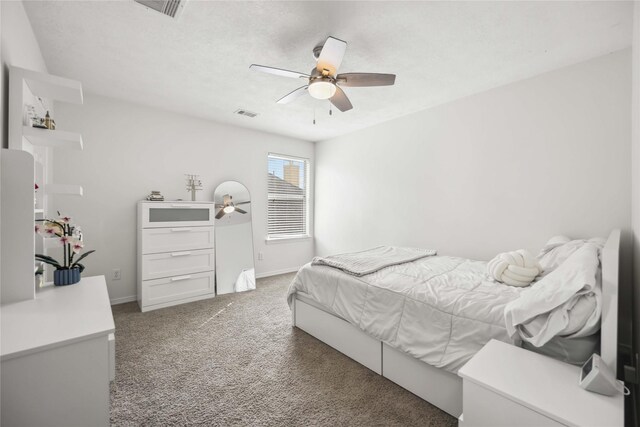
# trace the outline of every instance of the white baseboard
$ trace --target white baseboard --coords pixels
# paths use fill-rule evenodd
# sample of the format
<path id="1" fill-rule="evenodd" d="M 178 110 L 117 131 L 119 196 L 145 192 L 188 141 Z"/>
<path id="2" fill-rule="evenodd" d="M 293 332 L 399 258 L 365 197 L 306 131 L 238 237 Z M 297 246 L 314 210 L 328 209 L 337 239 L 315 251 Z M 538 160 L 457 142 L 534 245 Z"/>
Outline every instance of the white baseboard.
<path id="1" fill-rule="evenodd" d="M 137 299 L 137 295 L 132 295 L 134 296 L 130 296 L 117 298 L 110 299 L 110 303 L 111 305 L 115 305 L 136 301 Z"/>
<path id="2" fill-rule="evenodd" d="M 300 268 L 301 267 L 289 267 L 291 268 L 286 268 L 284 269 L 267 272 L 263 272 L 258 274 L 256 274 L 256 279 L 264 278 L 287 273 L 297 272 Z"/>

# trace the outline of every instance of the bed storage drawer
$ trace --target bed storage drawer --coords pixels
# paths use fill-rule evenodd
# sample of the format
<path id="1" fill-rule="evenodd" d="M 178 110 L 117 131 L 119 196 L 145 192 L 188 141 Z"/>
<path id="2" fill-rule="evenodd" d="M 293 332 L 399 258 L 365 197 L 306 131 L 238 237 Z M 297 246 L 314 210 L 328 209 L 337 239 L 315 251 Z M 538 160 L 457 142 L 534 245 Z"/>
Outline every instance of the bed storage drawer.
<path id="1" fill-rule="evenodd" d="M 294 311 L 295 325 L 339 351 L 375 372 L 381 375 L 381 368 L 382 364 L 380 342 L 369 336 L 356 327 L 344 320 L 327 313 L 296 298 Z"/>
<path id="2" fill-rule="evenodd" d="M 214 231 L 213 227 L 208 226 L 204 227 L 180 227 L 158 228 L 142 229 L 142 254 L 149 254 L 166 252 L 214 248 Z"/>
<path id="3" fill-rule="evenodd" d="M 146 303 L 144 307 L 187 299 L 207 294 L 213 296 L 214 286 L 214 271 L 209 272 L 192 274 L 153 280 L 145 281 L 143 289 L 143 298 Z"/>
<path id="4" fill-rule="evenodd" d="M 203 272 L 214 270 L 214 249 L 204 249 L 202 250 L 180 251 L 143 255 L 143 280 L 157 279 L 167 277 Z"/>
<path id="5" fill-rule="evenodd" d="M 383 376 L 443 410 L 453 416 L 458 418 L 462 413 L 462 379 L 446 370 L 437 368 L 412 357 L 383 343 L 382 346 Z"/>

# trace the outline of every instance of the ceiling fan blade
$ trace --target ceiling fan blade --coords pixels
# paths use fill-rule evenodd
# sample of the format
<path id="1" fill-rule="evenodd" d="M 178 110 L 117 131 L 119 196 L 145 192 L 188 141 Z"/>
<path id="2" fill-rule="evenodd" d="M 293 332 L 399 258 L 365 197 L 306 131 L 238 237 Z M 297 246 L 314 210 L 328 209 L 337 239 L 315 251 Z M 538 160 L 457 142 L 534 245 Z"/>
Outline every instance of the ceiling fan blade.
<path id="1" fill-rule="evenodd" d="M 347 43 L 333 37 L 328 37 L 324 44 L 317 61 L 317 70 L 321 73 L 324 69 L 328 70 L 331 76 L 335 76 L 345 54 Z"/>
<path id="2" fill-rule="evenodd" d="M 247 204 L 251 203 L 251 201 L 243 201 L 245 202 L 241 202 L 235 203 L 236 207 L 238 205 Z"/>
<path id="3" fill-rule="evenodd" d="M 294 78 L 309 78 L 308 74 L 287 70 L 271 67 L 253 64 L 249 68 L 253 70 L 285 77 Z"/>
<path id="4" fill-rule="evenodd" d="M 347 111 L 353 108 L 353 106 L 344 92 L 341 88 L 336 86 L 336 91 L 333 97 L 330 98 L 330 102 L 338 109 L 343 112 Z"/>
<path id="5" fill-rule="evenodd" d="M 235 212 L 237 212 L 241 214 L 246 214 L 247 212 L 242 209 L 236 207 L 235 210 Z"/>
<path id="6" fill-rule="evenodd" d="M 394 85 L 396 75 L 392 74 L 364 73 L 345 73 L 343 74 L 339 74 L 336 78 L 336 82 L 342 86 L 349 87 L 360 87 L 383 86 Z"/>
<path id="7" fill-rule="evenodd" d="M 306 85 L 296 89 L 283 97 L 276 102 L 279 104 L 287 104 L 293 101 L 308 92 L 307 91 L 308 85 Z"/>
<path id="8" fill-rule="evenodd" d="M 222 218 L 225 214 L 224 209 L 220 209 L 220 211 L 216 214 L 215 218 L 218 219 Z"/>

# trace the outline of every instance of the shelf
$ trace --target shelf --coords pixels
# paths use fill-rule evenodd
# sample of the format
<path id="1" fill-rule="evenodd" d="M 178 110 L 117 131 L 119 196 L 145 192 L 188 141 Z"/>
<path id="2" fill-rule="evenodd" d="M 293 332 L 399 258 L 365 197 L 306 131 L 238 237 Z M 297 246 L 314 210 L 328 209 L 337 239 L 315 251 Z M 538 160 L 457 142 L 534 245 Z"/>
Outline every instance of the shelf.
<path id="1" fill-rule="evenodd" d="M 44 209 L 36 209 L 38 208 L 34 209 L 34 214 L 42 214 L 44 213 Z"/>
<path id="2" fill-rule="evenodd" d="M 82 186 L 78 185 L 58 184 L 45 184 L 45 194 L 57 194 L 72 195 L 83 196 L 83 190 Z"/>
<path id="3" fill-rule="evenodd" d="M 23 137 L 27 139 L 33 145 L 57 148 L 80 150 L 83 150 L 83 141 L 82 136 L 78 133 L 59 130 L 53 130 L 43 129 L 27 126 L 23 126 Z"/>
<path id="4" fill-rule="evenodd" d="M 83 104 L 83 93 L 81 83 L 77 81 L 17 67 L 11 67 L 11 78 L 22 78 L 33 94 L 40 97 L 59 101 L 79 104 Z"/>

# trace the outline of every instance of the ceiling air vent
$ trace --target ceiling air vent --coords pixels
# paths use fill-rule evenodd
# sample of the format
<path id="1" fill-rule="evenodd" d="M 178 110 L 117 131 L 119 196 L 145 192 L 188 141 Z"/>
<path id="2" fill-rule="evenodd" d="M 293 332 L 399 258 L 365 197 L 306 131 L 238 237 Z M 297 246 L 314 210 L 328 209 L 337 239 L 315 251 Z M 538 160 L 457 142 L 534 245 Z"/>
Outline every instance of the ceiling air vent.
<path id="1" fill-rule="evenodd" d="M 257 113 L 242 109 L 239 109 L 235 111 L 235 114 L 246 116 L 252 118 L 257 116 L 259 114 Z"/>
<path id="2" fill-rule="evenodd" d="M 177 18 L 181 12 L 184 7 L 185 0 L 133 0 L 136 2 L 156 11 L 173 18 Z"/>

